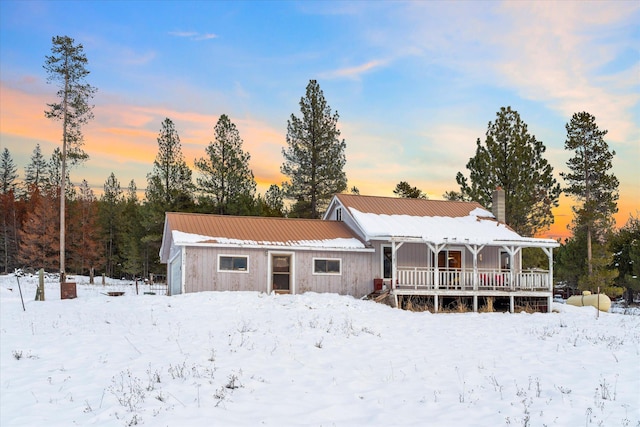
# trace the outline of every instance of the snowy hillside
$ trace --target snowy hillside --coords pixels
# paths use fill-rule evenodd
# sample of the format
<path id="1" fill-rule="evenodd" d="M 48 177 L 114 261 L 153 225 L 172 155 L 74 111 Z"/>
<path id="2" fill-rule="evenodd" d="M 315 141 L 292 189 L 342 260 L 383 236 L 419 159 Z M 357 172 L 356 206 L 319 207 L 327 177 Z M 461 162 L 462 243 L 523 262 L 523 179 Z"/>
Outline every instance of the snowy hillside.
<path id="1" fill-rule="evenodd" d="M 78 299 L 60 300 L 59 286 L 53 281 L 46 284 L 46 302 L 34 302 L 37 278 L 20 278 L 26 307 L 23 312 L 15 276 L 0 276 L 0 426 L 196 426 L 229 425 L 394 426 L 640 426 L 640 316 L 603 313 L 597 319 L 595 309 L 553 305 L 558 312 L 547 314 L 470 313 L 462 314 L 412 313 L 349 297 L 315 294 L 281 296 L 252 293 L 205 293 L 176 296 L 136 295 L 134 286 L 114 282 L 107 286 L 78 284 Z M 126 292 L 120 298 L 103 295 L 112 289 Z"/>

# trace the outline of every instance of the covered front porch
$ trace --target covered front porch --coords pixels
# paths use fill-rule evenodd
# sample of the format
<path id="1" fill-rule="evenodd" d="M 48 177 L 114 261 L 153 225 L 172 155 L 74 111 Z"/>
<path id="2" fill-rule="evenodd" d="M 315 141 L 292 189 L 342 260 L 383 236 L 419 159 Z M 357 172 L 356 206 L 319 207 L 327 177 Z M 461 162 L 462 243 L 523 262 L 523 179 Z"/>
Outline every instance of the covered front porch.
<path id="1" fill-rule="evenodd" d="M 478 300 L 485 301 L 489 298 L 509 298 L 509 311 L 513 312 L 518 299 L 535 301 L 542 300 L 545 304 L 536 304 L 550 311 L 553 294 L 553 244 L 532 240 L 521 242 L 492 242 L 488 244 L 473 243 L 468 241 L 461 242 L 454 240 L 437 243 L 418 238 L 406 237 L 393 237 L 386 248 L 382 247 L 385 284 L 390 291 L 398 307 L 398 297 L 409 296 L 423 296 L 432 298 L 434 311 L 438 311 L 443 299 L 462 298 L 472 301 L 472 311 L 478 311 Z M 536 247 L 541 249 L 548 258 L 548 269 L 522 269 L 521 250 L 526 247 Z M 409 250 L 402 250 L 405 245 L 414 247 Z M 421 253 L 421 257 L 416 257 L 415 253 Z"/>

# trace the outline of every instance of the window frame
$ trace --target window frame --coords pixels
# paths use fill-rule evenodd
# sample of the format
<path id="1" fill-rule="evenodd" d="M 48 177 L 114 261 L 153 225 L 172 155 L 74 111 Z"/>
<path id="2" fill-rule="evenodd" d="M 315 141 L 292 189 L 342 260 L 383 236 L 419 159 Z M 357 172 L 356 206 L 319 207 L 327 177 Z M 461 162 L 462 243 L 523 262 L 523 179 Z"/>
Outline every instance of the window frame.
<path id="1" fill-rule="evenodd" d="M 333 258 L 317 257 L 312 258 L 312 275 L 320 275 L 341 276 L 342 274 L 342 258 Z M 316 271 L 316 261 L 337 261 L 339 270 L 338 272 L 322 271 Z M 326 265 L 328 266 L 328 262 Z"/>
<path id="2" fill-rule="evenodd" d="M 218 254 L 217 259 L 217 273 L 249 273 L 249 265 L 250 267 L 249 259 L 249 255 L 227 254 Z M 233 260 L 235 258 L 244 258 L 246 263 L 246 269 L 222 269 L 221 262 L 222 258 L 231 258 L 232 268 L 234 263 Z"/>

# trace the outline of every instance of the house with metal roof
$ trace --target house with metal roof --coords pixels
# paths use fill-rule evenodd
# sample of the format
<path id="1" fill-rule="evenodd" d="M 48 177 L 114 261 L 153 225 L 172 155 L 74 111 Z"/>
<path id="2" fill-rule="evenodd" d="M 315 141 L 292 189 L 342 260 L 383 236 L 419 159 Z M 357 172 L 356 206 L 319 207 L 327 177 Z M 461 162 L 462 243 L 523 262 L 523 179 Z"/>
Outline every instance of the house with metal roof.
<path id="1" fill-rule="evenodd" d="M 497 190 L 494 196 L 494 212 L 490 212 L 477 203 L 339 194 L 333 198 L 322 220 L 258 217 L 246 217 L 177 213 L 167 213 L 160 256 L 162 262 L 167 264 L 167 281 L 171 295 L 187 292 L 236 290 L 285 293 L 330 292 L 362 297 L 374 291 L 388 291 L 397 306 L 418 298 L 434 311 L 462 304 L 475 311 L 484 306 L 501 304 L 511 311 L 522 305 L 533 305 L 542 311 L 550 310 L 552 297 L 552 249 L 559 244 L 554 240 L 520 236 L 504 223 L 504 192 Z M 523 248 L 538 248 L 548 256 L 548 269 L 522 269 Z"/>
<path id="2" fill-rule="evenodd" d="M 187 292 L 210 291 L 251 291 L 284 293 L 325 292 L 362 296 L 369 293 L 372 281 L 370 275 L 373 249 L 367 246 L 343 222 L 305 219 L 216 215 L 181 213 L 166 213 L 160 257 L 162 262 L 167 264 L 167 278 L 169 294 L 174 295 Z"/>

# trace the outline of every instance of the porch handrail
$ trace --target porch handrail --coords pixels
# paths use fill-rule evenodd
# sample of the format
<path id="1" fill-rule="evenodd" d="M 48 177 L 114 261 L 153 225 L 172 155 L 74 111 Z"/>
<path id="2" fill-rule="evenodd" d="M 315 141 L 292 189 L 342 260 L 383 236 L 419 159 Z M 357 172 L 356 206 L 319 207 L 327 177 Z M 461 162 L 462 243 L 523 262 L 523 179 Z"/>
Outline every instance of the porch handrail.
<path id="1" fill-rule="evenodd" d="M 476 274 L 473 269 L 446 268 L 437 270 L 439 287 L 443 289 L 450 289 L 473 290 L 476 279 L 479 290 L 546 290 L 550 289 L 549 271 L 539 269 L 514 271 L 512 277 L 509 270 L 504 270 L 497 268 L 478 268 Z M 398 266 L 397 271 L 397 286 L 412 287 L 416 289 L 434 289 L 436 269 L 432 267 Z"/>

